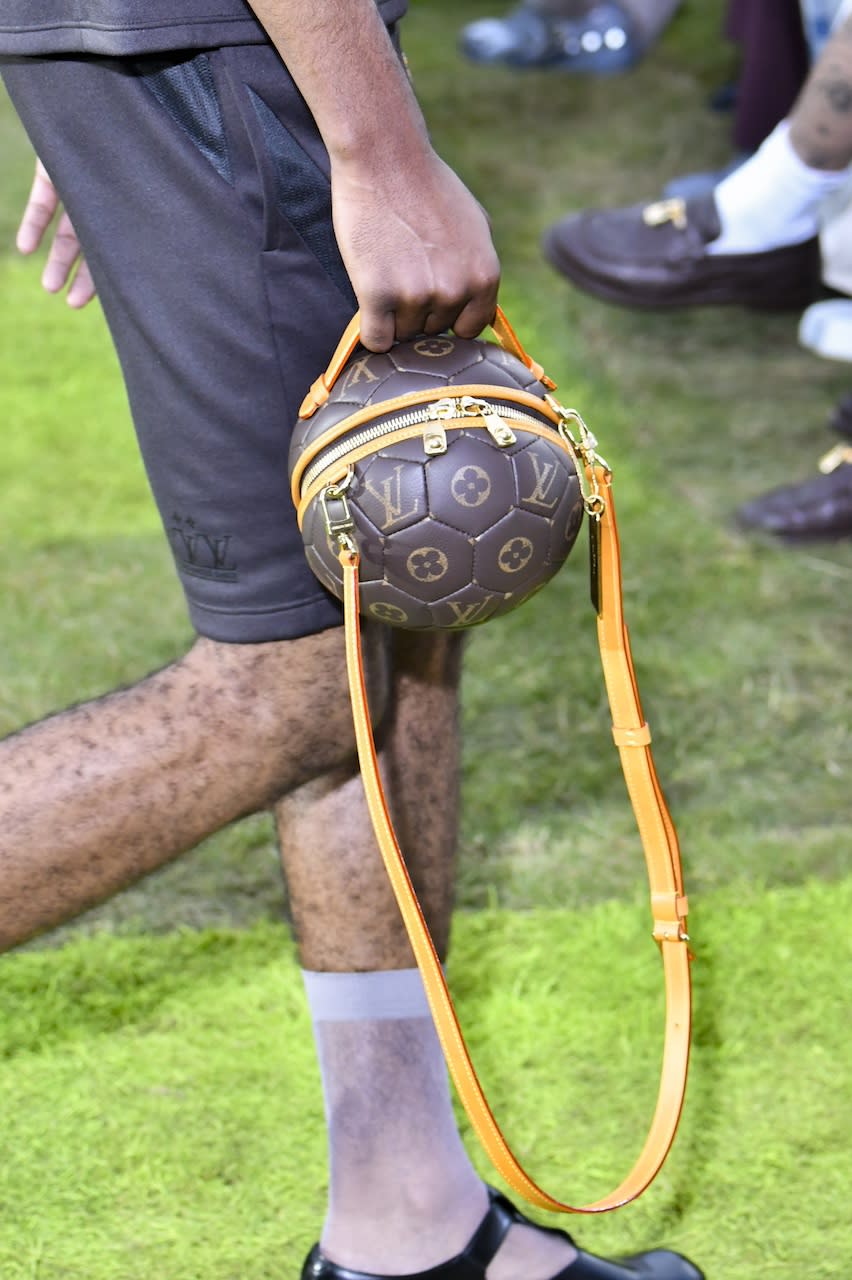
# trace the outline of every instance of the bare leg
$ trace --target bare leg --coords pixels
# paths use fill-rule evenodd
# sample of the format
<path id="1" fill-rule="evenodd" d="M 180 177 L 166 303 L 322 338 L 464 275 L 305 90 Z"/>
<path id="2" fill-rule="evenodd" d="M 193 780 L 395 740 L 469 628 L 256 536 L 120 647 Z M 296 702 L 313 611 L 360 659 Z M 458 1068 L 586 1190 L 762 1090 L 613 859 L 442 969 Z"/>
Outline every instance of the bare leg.
<path id="1" fill-rule="evenodd" d="M 353 758 L 351 715 L 339 674 L 343 668 L 342 633 L 335 629 L 294 641 L 238 646 L 199 640 L 185 658 L 134 686 L 53 716 L 0 742 L 0 949 L 8 948 L 83 911 L 168 861 L 233 820 L 271 805 L 282 793 Z"/>
<path id="2" fill-rule="evenodd" d="M 825 198 L 846 185 L 852 154 L 852 20 L 847 20 L 829 42 L 808 79 L 788 119 L 780 122 L 754 155 L 715 186 L 714 199 L 722 233 L 707 246 L 709 255 L 758 253 L 815 240 Z M 801 262 L 805 295 L 809 290 L 808 273 L 814 270 L 807 249 Z"/>
<path id="3" fill-rule="evenodd" d="M 790 116 L 790 142 L 801 160 L 812 169 L 836 171 L 846 168 L 852 161 L 852 17 L 841 25 L 828 42 L 810 75 Z"/>
<path id="4" fill-rule="evenodd" d="M 408 1274 L 443 1262 L 465 1248 L 488 1207 L 485 1190 L 458 1137 L 437 1037 L 428 1017 L 399 1017 L 392 1020 L 323 1021 L 315 1026 L 326 1094 L 330 1157 L 330 1201 L 322 1242 L 324 1254 L 341 1265 L 377 1274 Z M 414 962 L 371 829 L 357 771 L 346 767 L 305 785 L 276 805 L 282 851 L 303 968 L 340 974 L 409 968 Z M 458 801 L 457 689 L 461 646 L 456 636 L 394 635 L 390 706 L 380 741 L 380 756 L 398 836 L 440 954 L 445 955 L 449 937 Z M 575 1255 L 567 1243 L 523 1226 L 514 1225 L 488 1271 L 489 1280 L 545 1280 L 565 1267 Z"/>
<path id="5" fill-rule="evenodd" d="M 357 763 L 349 760 L 343 768 L 331 771 L 284 796 L 275 808 L 302 967 L 329 972 L 403 968 L 414 962 L 368 818 Z M 393 636 L 391 713 L 379 739 L 380 757 L 398 835 L 439 952 L 445 956 L 449 937 L 458 807 L 458 750 L 457 695 L 461 647 L 457 637 L 399 633 Z M 338 689 L 346 677 L 342 662 L 334 677 Z"/>

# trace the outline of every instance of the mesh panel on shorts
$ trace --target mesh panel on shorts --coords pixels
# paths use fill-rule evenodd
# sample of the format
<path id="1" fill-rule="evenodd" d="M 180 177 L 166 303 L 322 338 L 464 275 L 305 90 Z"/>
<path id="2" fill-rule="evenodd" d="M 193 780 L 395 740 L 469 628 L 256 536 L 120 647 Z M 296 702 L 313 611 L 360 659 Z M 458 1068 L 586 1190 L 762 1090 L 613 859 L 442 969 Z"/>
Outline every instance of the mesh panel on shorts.
<path id="1" fill-rule="evenodd" d="M 206 54 L 202 53 L 180 62 L 163 61 L 157 64 L 150 59 L 137 63 L 142 79 L 156 100 L 187 135 L 224 180 L 232 186 L 234 181 L 222 114 L 215 87 L 213 73 Z"/>
<path id="2" fill-rule="evenodd" d="M 357 304 L 333 231 L 331 213 L 331 198 L 330 183 L 325 175 L 268 105 L 253 89 L 249 88 L 249 94 L 257 116 L 274 170 L 276 199 L 279 208 L 320 263 L 328 275 L 354 309 Z"/>

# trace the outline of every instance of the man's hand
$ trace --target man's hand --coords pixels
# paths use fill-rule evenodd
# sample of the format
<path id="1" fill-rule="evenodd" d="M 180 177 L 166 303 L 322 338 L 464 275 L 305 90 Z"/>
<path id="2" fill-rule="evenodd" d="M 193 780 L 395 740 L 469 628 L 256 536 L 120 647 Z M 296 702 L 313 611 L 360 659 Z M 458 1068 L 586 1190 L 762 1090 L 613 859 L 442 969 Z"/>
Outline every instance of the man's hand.
<path id="1" fill-rule="evenodd" d="M 485 212 L 457 176 L 427 147 L 419 157 L 390 171 L 381 166 L 342 162 L 332 163 L 332 187 L 335 233 L 361 309 L 361 341 L 369 350 L 384 351 L 396 340 L 453 328 L 460 337 L 474 337 L 494 318 L 499 278 L 499 265 Z"/>
<path id="2" fill-rule="evenodd" d="M 373 0 L 248 0 L 309 106 L 330 157 L 334 230 L 361 310 L 361 342 L 372 351 L 386 351 L 396 339 L 452 327 L 460 336 L 472 337 L 488 324 L 495 312 L 499 268 L 485 214 L 461 180 L 437 157 L 403 66 Z"/>
<path id="3" fill-rule="evenodd" d="M 70 307 L 80 309 L 94 298 L 96 292 L 89 269 L 81 253 L 81 247 L 68 214 L 63 211 L 59 218 L 41 279 L 42 286 L 48 293 L 57 293 L 69 284 L 66 300 Z M 34 180 L 16 238 L 17 249 L 23 254 L 30 254 L 39 248 L 47 230 L 60 208 L 59 196 L 46 170 L 40 160 L 36 160 Z"/>

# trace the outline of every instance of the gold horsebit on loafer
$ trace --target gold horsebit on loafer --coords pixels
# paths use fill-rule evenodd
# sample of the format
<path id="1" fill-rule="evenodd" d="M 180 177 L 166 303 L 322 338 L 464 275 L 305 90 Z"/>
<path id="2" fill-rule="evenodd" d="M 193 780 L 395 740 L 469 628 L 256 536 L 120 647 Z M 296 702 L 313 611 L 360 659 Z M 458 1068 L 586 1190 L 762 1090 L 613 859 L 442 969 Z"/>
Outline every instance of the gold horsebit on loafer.
<path id="1" fill-rule="evenodd" d="M 688 220 L 685 201 L 681 198 L 672 198 L 652 203 L 644 208 L 642 214 L 643 222 L 650 227 L 660 226 L 670 221 L 677 230 L 685 230 L 688 225 Z"/>
<path id="2" fill-rule="evenodd" d="M 840 443 L 836 445 L 823 456 L 818 463 L 819 471 L 823 474 L 830 474 L 844 464 L 852 464 L 852 446 Z"/>

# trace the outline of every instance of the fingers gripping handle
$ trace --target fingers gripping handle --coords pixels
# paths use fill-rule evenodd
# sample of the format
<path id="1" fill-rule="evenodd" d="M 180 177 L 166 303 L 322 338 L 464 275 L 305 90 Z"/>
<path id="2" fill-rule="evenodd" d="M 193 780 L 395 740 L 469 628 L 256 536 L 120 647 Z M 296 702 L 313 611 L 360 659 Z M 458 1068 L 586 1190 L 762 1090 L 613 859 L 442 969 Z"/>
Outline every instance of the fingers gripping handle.
<path id="1" fill-rule="evenodd" d="M 342 370 L 360 342 L 360 312 L 356 312 L 343 334 L 325 372 L 313 383 L 300 408 L 299 416 L 303 419 L 308 418 L 326 401 Z M 554 390 L 556 385 L 545 373 L 542 366 L 532 359 L 526 352 L 499 305 L 490 325 L 501 347 L 517 357 L 548 390 Z"/>

